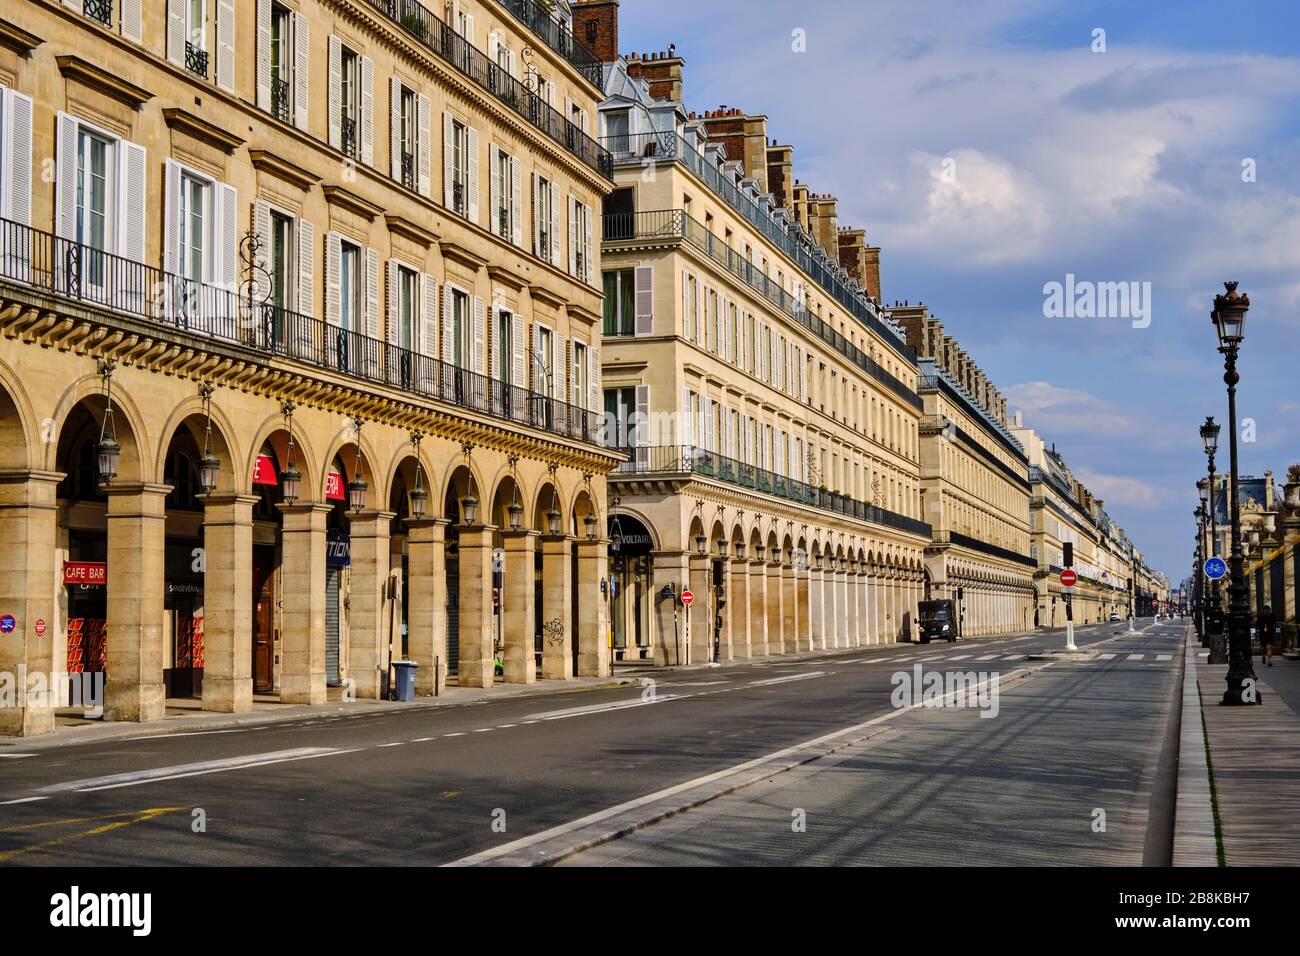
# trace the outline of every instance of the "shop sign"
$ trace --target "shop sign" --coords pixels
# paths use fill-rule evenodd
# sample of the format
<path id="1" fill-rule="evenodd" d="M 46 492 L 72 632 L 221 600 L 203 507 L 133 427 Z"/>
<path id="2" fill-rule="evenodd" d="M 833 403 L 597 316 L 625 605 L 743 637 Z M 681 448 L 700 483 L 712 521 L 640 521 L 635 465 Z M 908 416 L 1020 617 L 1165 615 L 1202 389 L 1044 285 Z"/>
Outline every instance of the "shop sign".
<path id="1" fill-rule="evenodd" d="M 350 565 L 350 538 L 346 533 L 339 531 L 327 531 L 327 566 L 334 567 L 345 567 Z"/>
<path id="2" fill-rule="evenodd" d="M 252 479 L 252 485 L 276 485 L 277 483 L 275 463 L 270 456 L 259 454 L 255 462 Z"/>
<path id="3" fill-rule="evenodd" d="M 106 562 L 71 562 L 64 562 L 64 584 L 94 585 L 106 585 Z"/>
<path id="4" fill-rule="evenodd" d="M 336 470 L 331 469 L 327 476 L 325 491 L 326 499 L 333 501 L 342 501 L 346 500 L 346 494 L 343 479 L 341 473 Z"/>

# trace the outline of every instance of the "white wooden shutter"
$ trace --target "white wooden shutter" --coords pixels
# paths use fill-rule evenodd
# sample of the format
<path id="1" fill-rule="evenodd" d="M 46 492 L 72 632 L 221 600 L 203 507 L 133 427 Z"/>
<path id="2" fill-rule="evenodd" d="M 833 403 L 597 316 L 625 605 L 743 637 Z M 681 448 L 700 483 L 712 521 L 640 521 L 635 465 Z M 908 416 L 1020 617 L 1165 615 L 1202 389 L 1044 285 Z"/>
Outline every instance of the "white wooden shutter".
<path id="1" fill-rule="evenodd" d="M 115 248 L 117 254 L 133 262 L 143 262 L 145 257 L 146 173 L 146 152 L 145 147 L 126 141 L 119 141 L 117 153 L 118 177 L 118 233 Z"/>
<path id="2" fill-rule="evenodd" d="M 431 102 L 427 95 L 419 94 L 417 98 L 417 140 L 416 149 L 417 183 L 419 193 L 427 198 L 431 195 L 431 165 L 430 160 Z"/>
<path id="3" fill-rule="evenodd" d="M 395 76 L 390 78 L 390 172 L 393 179 L 400 182 L 402 176 L 401 161 L 401 115 L 402 81 Z"/>
<path id="4" fill-rule="evenodd" d="M 310 33 L 309 22 L 305 14 L 293 13 L 294 33 L 294 125 L 304 131 L 308 129 L 309 119 L 310 85 L 309 80 L 310 46 Z"/>
<path id="5" fill-rule="evenodd" d="M 297 287 L 295 291 L 294 306 L 299 313 L 307 317 L 314 316 L 314 228 L 312 223 L 303 217 L 296 220 L 297 242 Z"/>
<path id="6" fill-rule="evenodd" d="M 530 391 L 539 394 L 546 394 L 547 383 L 540 377 L 546 360 L 541 353 L 541 326 L 534 321 L 532 332 L 531 360 L 529 366 Z"/>
<path id="7" fill-rule="evenodd" d="M 234 91 L 235 39 L 236 26 L 234 0 L 217 0 L 216 37 L 216 61 L 215 78 L 218 85 L 225 90 Z"/>
<path id="8" fill-rule="evenodd" d="M 684 446 L 689 446 L 693 444 L 691 404 L 691 392 L 689 388 L 683 387 L 681 397 L 682 401 L 681 410 L 679 443 Z"/>
<path id="9" fill-rule="evenodd" d="M 218 211 L 215 233 L 218 237 L 213 258 L 213 269 L 214 283 L 227 291 L 235 291 L 239 285 L 238 268 L 238 251 L 237 188 L 224 183 L 216 183 L 214 187 L 214 208 Z"/>
<path id="10" fill-rule="evenodd" d="M 185 53 L 185 9 L 184 0 L 167 0 L 166 10 L 167 14 L 166 46 L 167 58 L 172 62 L 184 67 Z"/>
<path id="11" fill-rule="evenodd" d="M 335 149 L 341 149 L 341 123 L 342 77 L 342 42 L 332 34 L 328 39 L 328 133 L 329 145 Z"/>
<path id="12" fill-rule="evenodd" d="M 553 182 L 549 184 L 551 198 L 550 251 L 551 264 L 557 268 L 562 264 L 561 221 L 560 191 L 558 185 Z"/>
<path id="13" fill-rule="evenodd" d="M 589 346 L 588 353 L 588 368 L 589 408 L 593 413 L 600 414 L 603 406 L 601 384 L 600 349 Z"/>
<path id="14" fill-rule="evenodd" d="M 455 361 L 453 296 L 452 288 L 444 283 L 443 290 L 443 304 L 441 320 L 441 357 L 443 362 L 450 366 L 454 365 Z"/>
<path id="15" fill-rule="evenodd" d="M 61 238 L 72 240 L 76 238 L 77 154 L 78 122 L 68 113 L 58 112 L 56 123 L 55 233 Z"/>
<path id="16" fill-rule="evenodd" d="M 490 318 L 487 323 L 485 336 L 487 352 L 486 374 L 489 379 L 500 380 L 500 355 L 501 344 L 499 337 L 500 315 L 506 309 L 498 302 L 494 300 L 489 313 Z"/>
<path id="17" fill-rule="evenodd" d="M 517 387 L 526 389 L 528 385 L 526 337 L 525 332 L 525 320 L 523 316 L 517 313 L 512 315 L 513 361 L 512 366 L 512 384 Z"/>
<path id="18" fill-rule="evenodd" d="M 553 334 L 552 377 L 552 386 L 551 397 L 561 401 L 565 400 L 565 385 L 566 347 L 565 336 L 557 332 Z"/>
<path id="19" fill-rule="evenodd" d="M 374 71 L 373 59 L 367 57 L 361 57 L 361 161 L 369 166 L 374 166 L 373 145 L 374 111 L 374 95 L 373 91 Z"/>
<path id="20" fill-rule="evenodd" d="M 694 285 L 694 303 L 695 323 L 696 343 L 703 346 L 705 339 L 705 318 L 703 306 L 703 283 L 697 280 Z"/>
<path id="21" fill-rule="evenodd" d="M 480 296 L 474 296 L 472 300 L 473 346 L 472 369 L 479 374 L 484 374 L 485 340 L 485 308 L 484 299 Z"/>
<path id="22" fill-rule="evenodd" d="M 366 305 L 365 334 L 372 338 L 379 338 L 379 257 L 376 250 L 367 248 L 365 252 L 366 262 L 366 294 L 365 299 Z"/>
<path id="23" fill-rule="evenodd" d="M 33 119 L 31 98 L 10 89 L 0 89 L 3 98 L 0 102 L 0 148 L 4 151 L 0 158 L 0 216 L 23 225 L 31 225 L 32 178 L 33 174 Z"/>
<path id="24" fill-rule="evenodd" d="M 652 266 L 637 266 L 634 271 L 635 335 L 653 335 L 653 304 L 654 300 L 653 289 L 654 270 Z"/>
<path id="25" fill-rule="evenodd" d="M 164 177 L 164 224 L 163 247 L 163 267 L 165 272 L 173 275 L 179 273 L 179 244 L 181 232 L 179 195 L 180 191 L 180 165 L 170 158 L 165 160 Z"/>
<path id="26" fill-rule="evenodd" d="M 521 176 L 521 162 L 518 157 L 512 156 L 510 160 L 511 185 L 510 208 L 511 233 L 514 244 L 522 247 Z"/>
<path id="27" fill-rule="evenodd" d="M 419 335 L 419 349 L 424 355 L 436 358 L 438 354 L 438 325 L 439 305 L 436 276 L 426 273 L 421 276 L 422 290 Z"/>
<path id="28" fill-rule="evenodd" d="M 635 445 L 637 449 L 635 456 L 635 460 L 638 466 L 643 468 L 648 466 L 648 449 L 650 440 L 649 417 L 649 401 L 650 387 L 646 385 L 637 385 L 635 389 Z"/>
<path id="29" fill-rule="evenodd" d="M 454 209 L 454 120 L 450 113 L 444 112 L 443 117 L 443 142 L 444 206 L 449 210 Z"/>
<path id="30" fill-rule="evenodd" d="M 474 25 L 474 18 L 472 14 L 464 14 L 464 35 L 466 40 L 473 46 L 475 36 Z"/>
<path id="31" fill-rule="evenodd" d="M 682 286 L 683 296 L 682 300 L 683 336 L 688 341 L 693 339 L 693 328 L 691 320 L 690 301 L 691 296 L 690 285 L 690 274 L 684 270 L 682 276 Z"/>
<path id="32" fill-rule="evenodd" d="M 533 249 L 535 255 L 541 256 L 541 241 L 543 204 L 541 193 L 541 177 L 535 170 L 532 174 L 532 215 Z"/>
<path id="33" fill-rule="evenodd" d="M 258 108 L 265 111 L 270 111 L 272 107 L 271 86 L 271 55 L 272 39 L 271 16 L 271 0 L 256 0 L 256 103 Z"/>
<path id="34" fill-rule="evenodd" d="M 385 303 L 385 337 L 388 344 L 394 346 L 401 346 L 400 329 L 400 323 L 398 313 L 399 298 L 398 293 L 398 276 L 399 266 L 397 260 L 389 258 L 386 264 Z"/>
<path id="35" fill-rule="evenodd" d="M 331 231 L 325 236 L 326 254 L 326 322 L 333 326 L 340 326 L 342 306 L 341 300 L 342 260 L 341 238 L 339 234 Z"/>
<path id="36" fill-rule="evenodd" d="M 479 145 L 479 138 L 477 130 L 472 127 L 467 127 L 468 171 L 469 181 L 467 185 L 468 207 L 468 217 L 471 222 L 481 225 L 480 212 L 479 180 L 480 172 Z"/>
<path id="37" fill-rule="evenodd" d="M 500 174 L 499 151 L 498 147 L 493 143 L 489 145 L 490 185 L 490 205 L 488 228 L 495 235 L 499 235 L 499 210 L 502 201 L 504 185 Z"/>
<path id="38" fill-rule="evenodd" d="M 575 406 L 582 406 L 582 396 L 586 387 L 587 383 L 578 381 L 577 349 L 580 343 L 576 338 L 571 338 L 566 355 L 570 372 L 569 377 L 569 386 L 566 399 L 569 403 Z"/>
<path id="39" fill-rule="evenodd" d="M 576 277 L 578 273 L 577 269 L 578 251 L 578 211 L 577 200 L 571 195 L 568 199 L 568 226 L 569 274 Z"/>
<path id="40" fill-rule="evenodd" d="M 583 205 L 582 209 L 583 219 L 583 280 L 590 284 L 593 276 L 592 241 L 592 208 L 588 205 Z"/>
<path id="41" fill-rule="evenodd" d="M 138 43 L 142 41 L 142 11 L 141 0 L 122 0 L 120 8 L 120 31 L 123 37 Z"/>

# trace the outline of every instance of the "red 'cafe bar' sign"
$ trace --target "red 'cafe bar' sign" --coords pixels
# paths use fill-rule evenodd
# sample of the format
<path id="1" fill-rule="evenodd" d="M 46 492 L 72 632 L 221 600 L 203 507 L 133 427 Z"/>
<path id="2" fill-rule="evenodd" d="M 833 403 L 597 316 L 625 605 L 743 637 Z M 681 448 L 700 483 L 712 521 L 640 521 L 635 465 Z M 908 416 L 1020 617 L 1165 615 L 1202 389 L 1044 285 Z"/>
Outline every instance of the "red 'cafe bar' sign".
<path id="1" fill-rule="evenodd" d="M 63 579 L 65 584 L 79 584 L 102 585 L 106 584 L 106 562 L 72 562 L 64 562 L 64 574 Z"/>

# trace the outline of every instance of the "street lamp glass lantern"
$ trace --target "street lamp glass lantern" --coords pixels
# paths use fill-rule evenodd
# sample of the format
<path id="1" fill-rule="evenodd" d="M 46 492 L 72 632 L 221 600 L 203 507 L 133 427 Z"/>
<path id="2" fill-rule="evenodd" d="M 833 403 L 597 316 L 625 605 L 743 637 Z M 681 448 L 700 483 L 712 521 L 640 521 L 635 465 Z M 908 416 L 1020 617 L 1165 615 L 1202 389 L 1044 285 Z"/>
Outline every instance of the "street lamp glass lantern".
<path id="1" fill-rule="evenodd" d="M 731 543 L 725 538 L 723 538 L 718 540 L 718 554 L 725 556 Z"/>
<path id="2" fill-rule="evenodd" d="M 477 499 L 468 494 L 461 501 L 462 513 L 465 525 L 470 526 L 476 524 L 478 503 Z"/>
<path id="3" fill-rule="evenodd" d="M 1202 439 L 1206 453 L 1212 455 L 1217 449 L 1217 440 L 1220 430 L 1220 426 L 1216 423 L 1212 417 L 1207 417 L 1206 421 L 1200 428 L 1200 435 Z"/>
<path id="4" fill-rule="evenodd" d="M 105 438 L 96 445 L 99 483 L 108 486 L 117 475 L 121 452 L 121 447 L 116 441 L 110 438 Z"/>
<path id="5" fill-rule="evenodd" d="M 701 533 L 695 537 L 695 541 L 698 554 L 702 555 L 706 553 L 707 538 Z"/>
<path id="6" fill-rule="evenodd" d="M 368 490 L 368 483 L 358 475 L 348 483 L 348 498 L 350 510 L 354 513 L 359 513 L 365 508 L 366 494 Z"/>
<path id="7" fill-rule="evenodd" d="M 590 542 L 596 540 L 598 521 L 594 514 L 590 513 L 584 518 L 584 525 L 587 538 Z"/>
<path id="8" fill-rule="evenodd" d="M 417 520 L 422 520 L 427 512 L 429 493 L 422 487 L 416 487 L 410 493 L 410 511 L 412 516 Z"/>
<path id="9" fill-rule="evenodd" d="M 1228 294 L 1216 296 L 1212 315 L 1221 348 L 1228 349 L 1234 348 L 1244 339 L 1244 322 L 1249 306 L 1249 298 L 1236 292 L 1237 282 L 1226 282 L 1225 287 Z"/>
<path id="10" fill-rule="evenodd" d="M 744 540 L 738 540 L 735 545 L 736 558 L 743 558 L 746 546 Z"/>
<path id="11" fill-rule="evenodd" d="M 301 473 L 291 461 L 281 473 L 281 483 L 282 497 L 285 503 L 292 504 L 299 498 L 301 483 Z"/>
<path id="12" fill-rule="evenodd" d="M 517 500 L 512 502 L 507 509 L 509 525 L 512 531 L 518 531 L 521 527 L 524 508 Z"/>
<path id="13" fill-rule="evenodd" d="M 562 515 L 558 510 L 552 509 L 547 514 L 548 527 L 550 534 L 555 535 L 559 534 L 561 530 L 561 523 Z"/>
<path id="14" fill-rule="evenodd" d="M 199 478 L 201 490 L 205 494 L 209 494 L 215 490 L 218 481 L 221 463 L 219 459 L 210 453 L 202 457 L 199 464 Z"/>

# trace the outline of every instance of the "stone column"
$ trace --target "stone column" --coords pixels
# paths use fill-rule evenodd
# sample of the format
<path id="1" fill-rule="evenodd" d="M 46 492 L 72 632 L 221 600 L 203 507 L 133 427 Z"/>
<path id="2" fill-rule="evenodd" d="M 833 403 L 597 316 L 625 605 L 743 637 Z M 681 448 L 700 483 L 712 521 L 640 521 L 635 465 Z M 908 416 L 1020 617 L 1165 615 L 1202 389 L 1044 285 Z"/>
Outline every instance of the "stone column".
<path id="1" fill-rule="evenodd" d="M 786 653 L 784 642 L 784 611 L 783 607 L 784 593 L 782 577 L 782 566 L 778 560 L 769 560 L 767 568 L 767 598 L 768 654 L 775 655 Z"/>
<path id="2" fill-rule="evenodd" d="M 857 647 L 861 645 L 859 630 L 859 613 L 856 563 L 851 563 L 850 568 L 846 574 L 845 588 L 846 594 L 846 611 L 845 615 L 846 631 L 845 647 Z"/>
<path id="3" fill-rule="evenodd" d="M 460 527 L 458 538 L 459 560 L 459 607 L 458 630 L 459 643 L 458 682 L 460 687 L 492 687 L 494 680 L 495 661 L 492 630 L 491 571 L 495 527 L 489 524 Z"/>
<path id="4" fill-rule="evenodd" d="M 578 675 L 586 677 L 606 677 L 612 674 L 607 597 L 601 590 L 601 582 L 608 579 L 608 539 L 582 539 L 577 542 L 579 581 L 573 582 L 578 598 L 578 632 L 574 637 L 578 642 Z"/>
<path id="5" fill-rule="evenodd" d="M 809 625 L 812 648 L 823 650 L 828 647 L 825 631 L 824 570 L 820 567 L 812 567 L 809 572 Z"/>
<path id="6" fill-rule="evenodd" d="M 108 487 L 107 542 L 107 664 L 111 677 L 106 686 L 106 719 L 122 721 L 152 721 L 165 715 L 163 670 L 165 501 L 170 485 L 134 484 Z"/>
<path id="7" fill-rule="evenodd" d="M 800 648 L 798 639 L 800 619 L 798 618 L 797 571 L 793 563 L 793 557 L 788 551 L 785 556 L 788 563 L 781 566 L 782 614 L 782 645 L 784 653 L 790 654 L 797 652 Z"/>
<path id="8" fill-rule="evenodd" d="M 391 612 L 387 597 L 390 551 L 389 535 L 393 513 L 385 511 L 366 511 L 350 515 L 350 560 L 348 620 L 349 648 L 348 676 L 353 678 L 356 696 L 365 699 L 380 699 L 384 679 L 388 669 Z"/>
<path id="9" fill-rule="evenodd" d="M 325 647 L 326 519 L 332 507 L 327 503 L 278 504 L 282 514 L 281 609 L 281 645 L 280 698 L 283 703 L 319 705 L 326 702 Z"/>
<path id="10" fill-rule="evenodd" d="M 673 666 L 685 661 L 684 611 L 678 600 L 682 587 L 688 576 L 686 555 L 682 552 L 653 552 L 652 557 L 653 578 L 652 609 L 654 653 L 656 666 Z M 672 597 L 662 597 L 666 588 L 672 588 Z"/>
<path id="11" fill-rule="evenodd" d="M 0 475 L 0 550 L 0 607 L 15 617 L 14 632 L 0 635 L 0 672 L 14 675 L 14 706 L 0 707 L 0 735 L 28 736 L 54 731 L 54 675 L 66 670 L 66 662 L 53 660 L 59 580 L 55 551 L 57 531 L 57 485 L 63 475 L 47 472 L 16 472 Z M 37 634 L 36 622 L 43 622 L 43 633 Z M 43 689 L 44 693 L 28 693 L 28 688 Z"/>
<path id="12" fill-rule="evenodd" d="M 807 564 L 807 556 L 805 555 L 803 568 L 795 567 L 795 587 L 797 618 L 796 646 L 798 650 L 809 651 L 817 649 L 817 638 L 812 629 L 811 618 L 812 614 L 811 579 L 811 570 Z"/>
<path id="13" fill-rule="evenodd" d="M 447 671 L 447 646 L 445 546 L 445 530 L 449 523 L 447 519 L 407 520 L 408 537 L 407 550 L 409 580 L 408 585 L 408 653 L 419 666 L 416 672 L 416 693 L 423 696 L 432 695 L 435 690 L 435 676 L 438 688 L 445 687 Z"/>
<path id="14" fill-rule="evenodd" d="M 712 606 L 709 567 L 710 563 L 709 557 L 692 553 L 690 557 L 690 567 L 689 588 L 694 594 L 693 604 L 686 610 L 690 620 L 689 637 L 690 649 L 687 661 L 697 663 L 706 662 L 712 660 L 712 623 L 711 610 Z"/>
<path id="15" fill-rule="evenodd" d="M 869 631 L 868 578 L 864 565 L 860 564 L 860 569 L 856 577 L 855 585 L 856 595 L 855 599 L 858 606 L 858 628 L 860 646 L 867 646 L 873 643 Z"/>
<path id="16" fill-rule="evenodd" d="M 767 584 L 767 567 L 760 550 L 758 556 L 749 562 L 749 593 L 750 611 L 749 620 L 751 657 L 761 657 L 770 654 L 768 640 Z"/>
<path id="17" fill-rule="evenodd" d="M 504 660 L 504 676 L 507 683 L 529 684 L 536 682 L 535 637 L 536 632 L 535 585 L 535 555 L 539 533 L 531 530 L 503 532 L 505 559 L 502 597 Z"/>
<path id="18" fill-rule="evenodd" d="M 564 680 L 573 677 L 572 640 L 572 595 L 573 591 L 571 550 L 573 541 L 571 536 L 563 534 L 546 534 L 541 537 L 543 557 L 543 588 L 541 629 L 543 637 L 542 675 L 544 679 Z"/>
<path id="19" fill-rule="evenodd" d="M 202 709 L 223 712 L 244 712 L 252 710 L 252 508 L 259 500 L 257 496 L 232 494 L 210 494 L 203 497 L 204 575 L 203 598 L 204 664 L 202 692 Z"/>
<path id="20" fill-rule="evenodd" d="M 751 605 L 749 590 L 749 562 L 742 558 L 733 558 L 730 562 L 728 606 L 727 611 L 730 621 L 732 659 L 748 659 L 751 655 L 750 619 Z"/>

